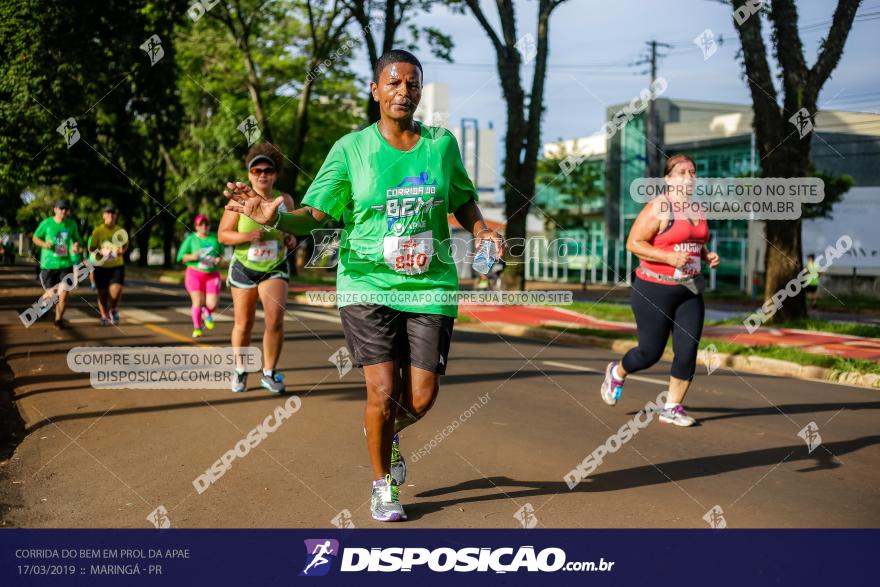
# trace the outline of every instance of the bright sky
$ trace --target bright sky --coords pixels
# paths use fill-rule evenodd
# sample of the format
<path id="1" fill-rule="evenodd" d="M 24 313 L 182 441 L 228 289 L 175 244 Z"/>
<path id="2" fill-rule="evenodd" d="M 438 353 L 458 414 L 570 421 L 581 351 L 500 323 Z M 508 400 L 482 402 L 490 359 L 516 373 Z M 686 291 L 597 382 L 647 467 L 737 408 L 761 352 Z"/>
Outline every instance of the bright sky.
<path id="1" fill-rule="evenodd" d="M 569 0 L 554 11 L 550 25 L 549 73 L 546 84 L 543 142 L 586 136 L 597 132 L 605 121 L 605 107 L 633 99 L 649 82 L 646 65 L 628 65 L 646 55 L 646 42 L 652 40 L 675 45 L 658 63 L 658 74 L 668 79 L 667 98 L 747 103 L 750 99 L 736 55 L 739 47 L 730 7 L 712 0 Z M 425 81 L 450 85 L 451 125 L 458 125 L 461 117 L 478 117 L 481 127 L 490 121 L 503 133 L 506 115 L 495 65 L 495 53 L 486 35 L 471 14 L 458 15 L 441 6 L 418 23 L 437 27 L 454 38 L 453 65 L 440 62 L 426 51 L 417 52 L 425 67 Z M 880 27 L 880 0 L 863 0 L 840 63 L 820 96 L 820 108 L 880 112 L 880 80 L 876 60 Z M 801 0 L 797 2 L 800 27 L 808 65 L 814 62 L 819 43 L 828 29 L 836 0 Z M 518 35 L 536 34 L 537 1 L 517 1 Z M 706 61 L 693 40 L 707 28 L 725 40 L 716 53 Z M 497 26 L 495 3 L 483 0 L 484 11 Z M 524 85 L 530 84 L 532 67 L 523 69 Z"/>

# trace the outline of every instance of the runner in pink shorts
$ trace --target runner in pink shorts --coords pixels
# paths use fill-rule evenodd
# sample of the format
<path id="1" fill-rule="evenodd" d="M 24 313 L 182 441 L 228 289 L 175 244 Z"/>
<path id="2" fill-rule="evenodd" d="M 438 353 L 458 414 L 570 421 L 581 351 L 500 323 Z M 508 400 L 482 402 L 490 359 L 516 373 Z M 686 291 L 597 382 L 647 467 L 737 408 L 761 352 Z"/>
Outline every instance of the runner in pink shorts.
<path id="1" fill-rule="evenodd" d="M 223 255 L 223 248 L 217 239 L 216 234 L 209 233 L 210 225 L 208 218 L 200 214 L 195 217 L 195 232 L 188 235 L 180 246 L 177 259 L 187 265 L 184 278 L 184 285 L 192 300 L 191 314 L 194 328 L 191 337 L 196 338 L 203 336 L 203 327 L 209 330 L 214 328 L 213 312 L 218 303 L 221 285 L 220 274 L 218 270 L 218 264 Z"/>

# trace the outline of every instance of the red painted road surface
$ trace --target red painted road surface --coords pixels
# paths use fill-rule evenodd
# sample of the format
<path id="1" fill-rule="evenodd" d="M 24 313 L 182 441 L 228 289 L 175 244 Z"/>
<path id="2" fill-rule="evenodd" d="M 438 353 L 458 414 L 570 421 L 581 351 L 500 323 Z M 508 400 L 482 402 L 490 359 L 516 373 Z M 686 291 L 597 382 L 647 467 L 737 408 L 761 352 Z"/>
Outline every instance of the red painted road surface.
<path id="1" fill-rule="evenodd" d="M 836 355 L 849 358 L 880 361 L 880 339 L 826 333 L 815 331 L 762 327 L 750 335 L 742 325 L 706 326 L 703 335 L 707 338 L 718 339 L 745 345 L 772 345 L 797 347 L 804 351 L 819 354 Z M 484 323 L 512 324 L 526 326 L 560 326 L 572 328 L 587 328 L 635 333 L 635 323 L 605 321 L 561 308 L 546 306 L 499 306 L 460 304 L 460 314 Z M 307 291 L 335 291 L 334 285 L 315 285 L 295 284 L 290 287 L 291 293 L 303 293 Z"/>
<path id="2" fill-rule="evenodd" d="M 703 337 L 723 340 L 745 345 L 772 345 L 798 347 L 805 351 L 820 354 L 838 355 L 844 357 L 880 361 L 880 339 L 833 334 L 811 331 L 762 327 L 750 335 L 744 326 L 734 325 L 705 327 Z M 537 327 L 544 325 L 564 326 L 572 328 L 590 328 L 635 333 L 635 325 L 630 323 L 608 322 L 559 308 L 544 306 L 484 306 L 463 304 L 460 308 L 460 314 L 482 322 L 512 324 Z"/>

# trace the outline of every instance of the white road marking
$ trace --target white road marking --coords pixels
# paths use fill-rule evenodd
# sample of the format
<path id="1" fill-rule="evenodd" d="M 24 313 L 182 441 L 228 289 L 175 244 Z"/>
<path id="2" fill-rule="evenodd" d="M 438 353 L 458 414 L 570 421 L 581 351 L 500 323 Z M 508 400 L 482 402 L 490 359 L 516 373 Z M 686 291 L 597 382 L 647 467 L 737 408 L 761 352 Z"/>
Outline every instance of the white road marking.
<path id="1" fill-rule="evenodd" d="M 298 316 L 299 317 L 341 324 L 341 318 L 337 315 L 326 314 L 315 312 L 311 312 L 291 310 L 287 310 L 285 317 L 286 320 L 294 320 L 290 315 Z"/>
<path id="2" fill-rule="evenodd" d="M 600 370 L 573 364 L 553 361 L 542 361 L 542 363 L 551 366 L 565 368 L 577 371 L 596 373 L 604 376 L 604 370 Z M 627 379 L 657 384 L 663 386 L 668 386 L 668 381 L 647 377 L 635 375 L 627 375 Z"/>
<path id="3" fill-rule="evenodd" d="M 122 323 L 129 321 L 137 323 L 162 323 L 169 322 L 167 318 L 153 312 L 136 307 L 130 308 L 123 307 L 119 310 Z"/>

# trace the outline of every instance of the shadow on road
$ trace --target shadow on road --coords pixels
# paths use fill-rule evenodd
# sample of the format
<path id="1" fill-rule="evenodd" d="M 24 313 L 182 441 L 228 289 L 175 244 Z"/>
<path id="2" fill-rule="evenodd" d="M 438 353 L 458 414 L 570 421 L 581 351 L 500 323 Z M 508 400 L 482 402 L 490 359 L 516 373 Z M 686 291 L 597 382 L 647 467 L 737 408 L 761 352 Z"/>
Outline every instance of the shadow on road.
<path id="1" fill-rule="evenodd" d="M 760 416 L 767 415 L 773 416 L 782 414 L 796 414 L 845 410 L 857 410 L 880 409 L 880 401 L 873 402 L 819 403 L 792 404 L 743 409 L 714 407 L 688 407 L 688 412 L 721 413 L 714 416 L 701 417 L 699 421 L 703 422 L 742 417 Z"/>
<path id="2" fill-rule="evenodd" d="M 880 435 L 872 435 L 851 440 L 825 443 L 810 454 L 804 444 L 769 448 L 746 452 L 678 460 L 595 474 L 590 476 L 571 490 L 562 478 L 562 471 L 558 481 L 524 481 L 502 476 L 475 479 L 454 485 L 421 492 L 415 497 L 426 498 L 450 495 L 461 492 L 495 490 L 493 493 L 438 501 L 410 503 L 406 507 L 407 515 L 410 520 L 462 504 L 553 495 L 570 491 L 595 492 L 617 491 L 717 475 L 755 467 L 775 466 L 785 461 L 793 462 L 802 461 L 810 465 L 797 471 L 803 473 L 838 468 L 841 462 L 832 455 L 840 456 L 880 443 Z M 508 490 L 512 487 L 526 488 L 517 490 Z"/>

